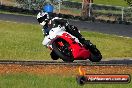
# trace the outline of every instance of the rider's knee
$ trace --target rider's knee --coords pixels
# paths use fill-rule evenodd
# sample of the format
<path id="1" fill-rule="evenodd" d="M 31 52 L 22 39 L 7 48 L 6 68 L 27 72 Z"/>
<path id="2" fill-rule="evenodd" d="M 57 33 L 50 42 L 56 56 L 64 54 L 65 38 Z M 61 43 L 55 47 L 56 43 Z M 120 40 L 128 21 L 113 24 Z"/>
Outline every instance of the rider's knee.
<path id="1" fill-rule="evenodd" d="M 44 41 L 43 39 L 42 43 L 45 47 L 50 41 L 49 36 L 45 36 Z"/>

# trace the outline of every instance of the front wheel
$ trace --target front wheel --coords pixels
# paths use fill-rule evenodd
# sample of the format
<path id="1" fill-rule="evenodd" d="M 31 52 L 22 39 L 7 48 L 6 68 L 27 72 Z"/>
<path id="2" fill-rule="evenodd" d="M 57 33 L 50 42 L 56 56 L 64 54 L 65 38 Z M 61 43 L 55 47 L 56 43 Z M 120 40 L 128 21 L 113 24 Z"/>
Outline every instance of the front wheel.
<path id="1" fill-rule="evenodd" d="M 51 53 L 50 54 L 50 55 L 53 60 L 58 60 L 59 58 L 58 54 L 57 56 L 56 54 L 53 49 Z"/>
<path id="2" fill-rule="evenodd" d="M 93 45 L 90 41 L 86 40 L 85 42 L 86 48 L 90 50 L 91 54 L 90 58 L 89 59 L 90 61 L 95 62 L 99 62 L 102 58 L 101 52 L 97 49 L 95 45 Z"/>
<path id="3" fill-rule="evenodd" d="M 72 53 L 70 49 L 69 48 L 70 44 L 65 40 L 61 38 L 59 38 L 55 40 L 52 44 L 53 49 L 56 54 L 65 62 L 73 62 L 74 61 Z"/>
<path id="4" fill-rule="evenodd" d="M 89 60 L 93 62 L 99 62 L 102 58 L 102 56 L 100 52 L 97 48 L 95 48 L 91 51 L 91 55 L 89 59 Z"/>

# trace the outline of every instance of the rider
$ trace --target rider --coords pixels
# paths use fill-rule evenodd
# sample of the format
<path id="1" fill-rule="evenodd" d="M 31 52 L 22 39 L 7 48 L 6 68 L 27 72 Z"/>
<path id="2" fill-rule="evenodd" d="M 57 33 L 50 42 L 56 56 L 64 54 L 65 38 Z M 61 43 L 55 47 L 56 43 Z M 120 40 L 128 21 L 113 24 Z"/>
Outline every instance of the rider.
<path id="1" fill-rule="evenodd" d="M 56 24 L 60 24 L 64 26 L 65 26 L 66 32 L 67 32 L 79 39 L 79 40 L 81 43 L 86 45 L 87 42 L 86 41 L 79 32 L 77 28 L 78 27 L 72 26 L 74 25 L 69 25 L 67 21 L 61 18 L 54 16 L 53 9 L 55 8 L 50 4 L 48 4 L 44 6 L 42 11 L 38 13 L 37 18 L 37 19 L 41 26 L 42 24 L 43 28 L 43 30 L 42 28 L 43 33 L 45 36 L 45 38 L 42 44 L 45 45 L 50 41 L 48 37 L 50 29 L 51 29 L 56 26 L 54 25 Z"/>

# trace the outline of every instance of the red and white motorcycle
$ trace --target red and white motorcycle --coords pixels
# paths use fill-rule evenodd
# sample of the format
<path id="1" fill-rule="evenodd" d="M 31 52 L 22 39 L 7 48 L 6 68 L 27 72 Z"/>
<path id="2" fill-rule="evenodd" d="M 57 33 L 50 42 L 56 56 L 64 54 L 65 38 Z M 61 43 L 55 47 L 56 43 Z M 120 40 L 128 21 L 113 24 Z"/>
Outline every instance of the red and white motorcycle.
<path id="1" fill-rule="evenodd" d="M 51 58 L 54 60 L 56 60 L 60 58 L 65 62 L 73 62 L 75 60 L 84 60 L 88 59 L 93 62 L 99 62 L 102 58 L 102 56 L 100 52 L 94 45 L 94 48 L 92 43 L 91 43 L 87 46 L 84 45 L 79 42 L 78 38 L 77 38 L 74 36 L 65 31 L 65 27 L 57 26 L 59 27 L 53 28 L 49 31 L 49 35 L 45 37 L 44 42 L 43 40 L 43 44 L 47 46 L 50 50 L 52 50 L 51 54 Z"/>

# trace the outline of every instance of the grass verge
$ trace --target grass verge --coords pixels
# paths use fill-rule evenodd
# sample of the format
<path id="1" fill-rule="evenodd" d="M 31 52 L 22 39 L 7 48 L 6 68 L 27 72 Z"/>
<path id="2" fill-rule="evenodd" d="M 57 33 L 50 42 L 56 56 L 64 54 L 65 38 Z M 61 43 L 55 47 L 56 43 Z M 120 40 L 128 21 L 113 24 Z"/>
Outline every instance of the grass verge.
<path id="1" fill-rule="evenodd" d="M 50 58 L 50 51 L 44 47 L 41 43 L 43 39 L 43 36 L 40 29 L 42 28 L 38 25 L 32 24 L 16 23 L 10 22 L 0 21 L 0 59 L 3 60 L 49 60 Z M 104 59 L 111 58 L 127 58 L 132 57 L 132 38 L 125 38 L 119 37 L 112 35 L 108 35 L 99 33 L 91 32 L 85 32 L 83 31 L 82 33 L 85 38 L 91 40 L 92 44 L 93 42 L 101 52 L 103 56 Z"/>
<path id="2" fill-rule="evenodd" d="M 48 49 L 45 48 L 41 43 L 43 39 L 43 35 L 41 34 L 41 30 L 39 29 L 41 29 L 39 25 L 28 24 L 16 23 L 0 21 L 0 34 L 1 32 L 0 37 L 0 41 L 1 39 L 0 46 L 0 57 L 1 59 L 5 59 L 12 60 L 10 59 L 21 60 L 39 60 L 37 59 L 41 60 L 48 59 L 49 57 L 49 53 Z"/>
<path id="3" fill-rule="evenodd" d="M 27 16 L 31 16 L 36 17 L 36 15 L 24 14 L 16 12 L 12 12 L 0 10 L 0 14 L 9 14 L 20 15 Z"/>
<path id="4" fill-rule="evenodd" d="M 101 4 L 108 5 L 121 6 L 127 7 L 128 5 L 126 4 L 128 3 L 123 0 L 93 0 L 95 4 Z M 82 2 L 82 0 L 68 0 L 71 1 L 78 2 Z"/>
<path id="5" fill-rule="evenodd" d="M 10 74 L 0 75 L 0 88 L 118 88 L 116 87 L 121 88 L 131 88 L 132 84 L 132 83 L 126 84 L 87 84 L 83 86 L 79 86 L 76 82 L 76 78 L 72 76 L 67 77 L 67 76 L 50 75 L 38 75 L 28 74 L 23 73 L 19 74 Z"/>

